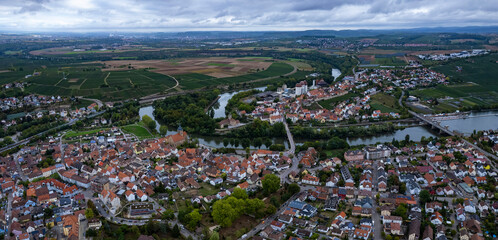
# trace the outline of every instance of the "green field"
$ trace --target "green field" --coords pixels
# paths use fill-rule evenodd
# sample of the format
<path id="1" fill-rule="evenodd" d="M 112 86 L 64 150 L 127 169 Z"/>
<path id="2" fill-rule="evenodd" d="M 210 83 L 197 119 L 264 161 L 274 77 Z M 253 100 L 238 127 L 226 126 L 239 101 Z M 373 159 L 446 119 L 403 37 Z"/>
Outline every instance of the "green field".
<path id="1" fill-rule="evenodd" d="M 289 64 L 277 62 L 272 64 L 266 70 L 249 74 L 233 77 L 220 78 L 216 78 L 206 75 L 195 73 L 184 74 L 174 75 L 174 76 L 179 82 L 182 89 L 193 89 L 216 85 L 224 85 L 229 84 L 240 83 L 260 79 L 271 77 L 277 77 L 283 75 L 292 71 L 293 67 Z"/>
<path id="2" fill-rule="evenodd" d="M 321 106 L 325 108 L 330 110 L 333 109 L 336 103 L 344 101 L 354 97 L 359 96 L 359 94 L 354 93 L 350 92 L 350 93 L 340 96 L 325 100 L 322 100 L 318 102 Z"/>
<path id="3" fill-rule="evenodd" d="M 150 134 L 148 130 L 144 127 L 137 124 L 130 124 L 132 125 L 127 125 L 120 128 L 124 131 L 123 132 L 135 135 L 136 136 L 140 139 L 152 138 L 154 136 Z"/>
<path id="4" fill-rule="evenodd" d="M 71 130 L 67 132 L 64 136 L 64 138 L 71 138 L 79 136 L 90 135 L 96 134 L 97 133 L 103 130 L 107 130 L 104 128 L 98 128 L 100 129 L 96 129 L 84 131 L 75 131 Z"/>
<path id="5" fill-rule="evenodd" d="M 497 64 L 498 57 L 498 53 L 493 53 L 491 54 L 479 57 L 471 57 L 473 58 L 455 60 L 443 65 L 433 68 L 437 71 L 443 73 L 449 77 L 450 77 L 450 81 L 457 82 L 472 82 L 476 84 L 482 88 L 476 87 L 466 90 L 466 92 L 473 91 L 493 91 L 498 92 L 498 62 Z M 463 69 L 459 72 L 457 69 L 457 65 Z"/>
<path id="6" fill-rule="evenodd" d="M 137 98 L 166 90 L 176 85 L 176 83 L 171 77 L 164 75 L 144 70 L 102 72 L 98 66 L 77 65 L 73 67 L 40 69 L 41 75 L 23 80 L 32 84 L 26 89 L 30 92 L 46 95 L 77 96 L 85 96 L 107 100 L 119 100 L 133 98 Z"/>
<path id="7" fill-rule="evenodd" d="M 372 96 L 372 101 L 370 105 L 371 106 L 373 110 L 379 110 L 384 113 L 397 112 L 399 112 L 397 104 L 397 100 L 393 97 L 387 94 L 381 93 L 379 93 Z"/>

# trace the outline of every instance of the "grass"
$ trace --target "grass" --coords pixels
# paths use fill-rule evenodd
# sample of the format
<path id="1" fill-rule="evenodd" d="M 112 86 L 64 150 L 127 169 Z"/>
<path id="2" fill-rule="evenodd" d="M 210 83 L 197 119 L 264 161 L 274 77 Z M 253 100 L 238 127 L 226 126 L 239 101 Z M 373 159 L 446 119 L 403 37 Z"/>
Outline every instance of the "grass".
<path id="1" fill-rule="evenodd" d="M 325 108 L 330 110 L 334 108 L 336 103 L 344 101 L 354 97 L 359 96 L 359 94 L 351 92 L 344 95 L 340 96 L 325 100 L 322 100 L 318 102 L 321 106 Z"/>
<path id="2" fill-rule="evenodd" d="M 139 125 L 140 124 L 130 124 L 132 125 L 127 125 L 120 128 L 124 131 L 123 132 L 135 135 L 136 136 L 140 139 L 152 138 L 154 136 L 150 134 L 148 130 L 144 127 Z"/>
<path id="3" fill-rule="evenodd" d="M 468 96 L 468 94 L 462 91 L 461 91 L 457 88 L 440 85 L 439 86 L 431 88 L 417 90 L 412 92 L 414 95 L 419 97 L 423 99 L 436 98 L 443 98 L 447 96 L 454 97 L 464 97 Z"/>
<path id="4" fill-rule="evenodd" d="M 382 112 L 386 113 L 395 112 L 399 112 L 399 110 L 397 110 L 397 100 L 393 97 L 387 94 L 381 93 L 379 93 L 372 96 L 372 100 L 371 104 L 370 104 L 373 110 L 379 110 Z"/>
<path id="5" fill-rule="evenodd" d="M 97 133 L 103 130 L 107 130 L 107 128 L 98 128 L 100 129 L 95 129 L 84 131 L 75 131 L 71 130 L 67 132 L 64 136 L 66 138 L 70 138 L 87 135 L 92 135 Z"/>
<path id="6" fill-rule="evenodd" d="M 205 197 L 205 196 L 209 196 L 212 195 L 217 194 L 220 190 L 214 186 L 211 185 L 207 183 L 200 183 L 201 187 L 198 191 L 199 194 Z"/>

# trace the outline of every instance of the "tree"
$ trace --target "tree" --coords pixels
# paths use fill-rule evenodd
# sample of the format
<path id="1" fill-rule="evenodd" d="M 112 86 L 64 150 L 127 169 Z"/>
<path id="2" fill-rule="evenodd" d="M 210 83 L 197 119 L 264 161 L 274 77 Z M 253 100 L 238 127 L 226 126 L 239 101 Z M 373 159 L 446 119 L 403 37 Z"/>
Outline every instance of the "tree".
<path id="1" fill-rule="evenodd" d="M 237 212 L 228 202 L 221 200 L 214 202 L 212 213 L 211 213 L 214 220 L 223 227 L 227 227 L 231 226 L 232 223 L 238 216 Z"/>
<path id="2" fill-rule="evenodd" d="M 188 224 L 189 228 L 194 229 L 201 220 L 202 219 L 202 215 L 200 214 L 198 209 L 196 209 L 189 213 L 188 216 L 189 221 Z"/>
<path id="3" fill-rule="evenodd" d="M 159 129 L 161 135 L 166 135 L 168 130 L 167 126 L 163 125 L 161 125 Z"/>
<path id="4" fill-rule="evenodd" d="M 263 188 L 263 190 L 266 192 L 264 193 L 270 194 L 276 192 L 280 187 L 280 178 L 277 176 L 273 174 L 269 174 L 265 176 L 262 182 Z"/>
<path id="5" fill-rule="evenodd" d="M 259 148 L 260 148 L 263 143 L 262 139 L 260 138 L 255 138 L 253 142 L 254 147 Z"/>
<path id="6" fill-rule="evenodd" d="M 87 208 L 85 211 L 85 216 L 87 219 L 91 219 L 94 218 L 94 213 L 92 209 L 91 208 Z"/>
<path id="7" fill-rule="evenodd" d="M 149 116 L 148 115 L 144 115 L 142 118 L 142 121 L 145 125 L 150 131 L 155 131 L 156 126 L 156 122 Z"/>
<path id="8" fill-rule="evenodd" d="M 424 204 L 430 201 L 431 200 L 431 196 L 429 192 L 430 191 L 428 191 L 424 189 L 425 190 L 421 190 L 419 194 L 420 200 L 421 203 Z"/>
<path id="9" fill-rule="evenodd" d="M 172 229 L 171 234 L 174 238 L 176 238 L 180 237 L 181 233 L 180 234 L 180 230 L 177 224 L 176 223 Z"/>
<path id="10" fill-rule="evenodd" d="M 220 237 L 218 232 L 214 231 L 213 232 L 210 237 L 209 240 L 220 240 Z"/>
<path id="11" fill-rule="evenodd" d="M 293 195 L 299 192 L 300 192 L 300 187 L 297 183 L 293 183 L 289 185 L 287 189 L 288 192 Z"/>
<path id="12" fill-rule="evenodd" d="M 247 192 L 244 190 L 238 187 L 237 186 L 234 190 L 234 191 L 231 196 L 232 196 L 238 199 L 247 199 L 248 197 Z"/>

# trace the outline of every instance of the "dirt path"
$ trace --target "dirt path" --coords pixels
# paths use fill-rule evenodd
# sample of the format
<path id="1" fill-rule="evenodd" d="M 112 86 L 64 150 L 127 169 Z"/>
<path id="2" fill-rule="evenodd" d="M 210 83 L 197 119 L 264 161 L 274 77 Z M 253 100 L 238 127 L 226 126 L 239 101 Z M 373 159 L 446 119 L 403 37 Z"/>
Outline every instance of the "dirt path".
<path id="1" fill-rule="evenodd" d="M 110 71 L 108 74 L 104 79 L 104 83 L 108 86 L 110 85 L 107 83 L 107 79 L 111 73 Z"/>

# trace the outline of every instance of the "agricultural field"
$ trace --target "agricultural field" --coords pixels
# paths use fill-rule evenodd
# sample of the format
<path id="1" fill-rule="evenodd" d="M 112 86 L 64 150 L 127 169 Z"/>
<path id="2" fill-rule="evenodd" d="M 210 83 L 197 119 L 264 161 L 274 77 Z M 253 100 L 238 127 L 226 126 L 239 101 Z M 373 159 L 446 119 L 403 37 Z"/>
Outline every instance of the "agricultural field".
<path id="1" fill-rule="evenodd" d="M 40 74 L 23 80 L 31 84 L 26 88 L 30 92 L 46 95 L 77 96 L 85 96 L 107 100 L 118 100 L 132 98 L 137 98 L 169 89 L 175 86 L 176 82 L 170 77 L 145 70 L 137 70 L 102 72 L 99 66 L 95 65 L 79 65 L 68 67 L 39 69 Z"/>
<path id="2" fill-rule="evenodd" d="M 181 89 L 190 89 L 201 88 L 206 86 L 221 85 L 239 83 L 273 77 L 277 77 L 289 73 L 293 71 L 293 67 L 287 63 L 276 62 L 271 64 L 268 68 L 263 71 L 256 72 L 249 74 L 233 77 L 216 78 L 208 75 L 197 73 L 190 73 L 186 74 L 172 75 L 179 81 Z"/>
<path id="3" fill-rule="evenodd" d="M 465 59 L 454 60 L 440 66 L 435 67 L 434 70 L 443 73 L 449 77 L 452 82 L 474 83 L 482 87 L 478 88 L 475 87 L 470 90 L 465 90 L 467 91 L 483 92 L 484 90 L 498 92 L 498 83 L 497 79 L 498 73 L 498 53 L 493 53 L 484 56 Z M 457 66 L 461 68 L 460 71 Z"/>
<path id="4" fill-rule="evenodd" d="M 0 69 L 0 85 L 17 81 L 22 81 L 30 84 L 24 89 L 28 92 L 45 95 L 76 96 L 82 96 L 99 99 L 106 101 L 114 101 L 133 98 L 138 98 L 157 93 L 162 93 L 172 90 L 188 90 L 202 88 L 208 86 L 225 85 L 263 79 L 269 80 L 286 74 L 293 73 L 294 69 L 308 69 L 312 68 L 307 63 L 295 61 L 281 62 L 276 62 L 270 58 L 257 57 L 253 58 L 219 58 L 202 58 L 140 61 L 134 60 L 114 60 L 102 62 L 90 62 L 46 65 L 21 62 L 9 68 Z"/>
<path id="5" fill-rule="evenodd" d="M 200 58 L 184 59 L 177 61 L 153 60 L 135 61 L 137 60 L 123 60 L 99 62 L 97 63 L 105 64 L 106 68 L 102 71 L 121 71 L 129 68 L 140 69 L 150 68 L 154 72 L 166 75 L 175 75 L 193 73 L 204 74 L 216 78 L 230 77 L 242 75 L 258 71 L 266 70 L 272 63 L 271 61 L 250 59 L 256 61 L 239 61 L 240 58 L 228 58 L 221 57 L 217 58 Z"/>

